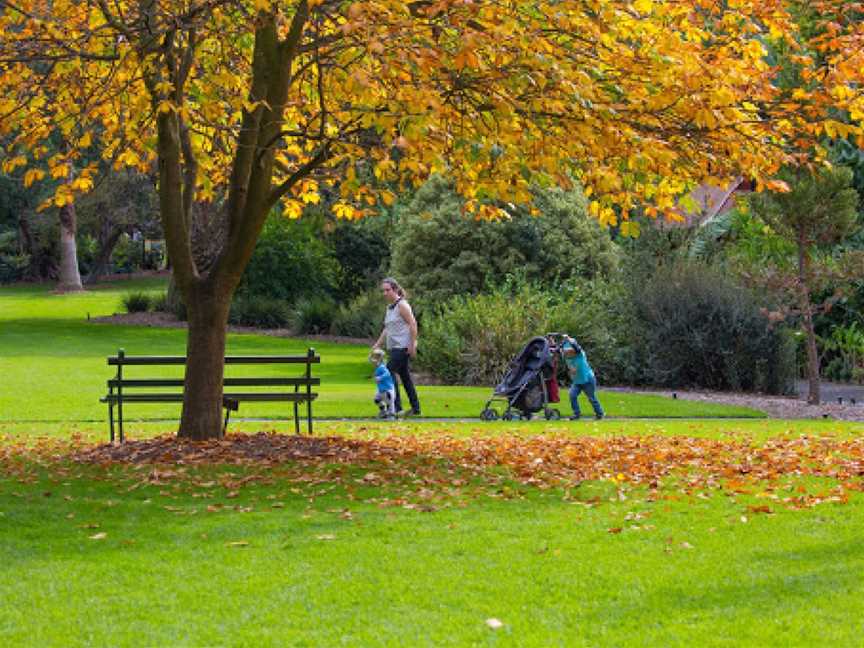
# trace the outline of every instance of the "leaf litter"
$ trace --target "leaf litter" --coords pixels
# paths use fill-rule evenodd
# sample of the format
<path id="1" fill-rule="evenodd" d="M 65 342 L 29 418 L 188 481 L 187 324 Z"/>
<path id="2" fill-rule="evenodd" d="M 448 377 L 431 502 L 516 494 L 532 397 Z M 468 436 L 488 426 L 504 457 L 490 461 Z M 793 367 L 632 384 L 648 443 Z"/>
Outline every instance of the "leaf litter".
<path id="1" fill-rule="evenodd" d="M 617 502 L 627 500 L 626 489 L 640 485 L 654 492 L 672 484 L 684 495 L 706 499 L 705 491 L 720 491 L 733 497 L 740 495 L 769 498 L 773 503 L 750 506 L 746 514 L 772 514 L 775 506 L 806 508 L 825 502 L 846 503 L 849 490 L 864 491 L 864 439 L 821 436 L 778 437 L 759 444 L 743 437 L 717 439 L 665 435 L 576 437 L 561 434 L 458 437 L 444 434 L 376 436 L 372 438 L 312 437 L 264 432 L 253 434 L 233 434 L 217 440 L 191 441 L 168 435 L 116 445 L 92 445 L 75 436 L 64 440 L 44 438 L 26 444 L 0 443 L 0 466 L 22 483 L 33 483 L 37 467 L 52 468 L 57 479 L 69 478 L 77 466 L 96 465 L 108 471 L 108 478 L 131 479 L 130 491 L 143 486 L 163 487 L 159 495 L 170 499 L 180 486 L 195 490 L 195 497 L 235 499 L 247 484 L 273 484 L 276 476 L 301 486 L 290 491 L 312 499 L 343 487 L 349 499 L 376 500 L 368 494 L 396 484 L 404 489 L 401 497 L 380 497 L 378 504 L 432 512 L 445 500 L 458 506 L 480 495 L 503 499 L 522 498 L 525 488 L 576 488 L 585 481 L 605 481 L 615 486 Z M 825 477 L 837 482 L 829 491 L 813 494 L 805 490 L 783 498 L 771 485 L 786 478 Z M 236 465 L 249 474 L 226 473 L 202 477 L 189 470 Z M 250 512 L 252 507 L 217 503 L 204 506 L 208 513 L 230 508 Z"/>

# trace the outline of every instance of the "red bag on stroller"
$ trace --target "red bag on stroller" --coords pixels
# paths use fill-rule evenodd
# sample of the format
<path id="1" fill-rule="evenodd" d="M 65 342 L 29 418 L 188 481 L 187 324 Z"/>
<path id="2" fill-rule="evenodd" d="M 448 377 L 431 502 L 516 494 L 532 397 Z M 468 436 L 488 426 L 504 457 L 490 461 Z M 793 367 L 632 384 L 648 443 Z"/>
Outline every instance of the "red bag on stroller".
<path id="1" fill-rule="evenodd" d="M 557 379 L 557 357 L 553 355 L 552 366 L 552 374 L 546 381 L 546 387 L 548 399 L 548 402 L 552 403 L 556 403 L 560 402 L 560 396 L 559 387 Z"/>

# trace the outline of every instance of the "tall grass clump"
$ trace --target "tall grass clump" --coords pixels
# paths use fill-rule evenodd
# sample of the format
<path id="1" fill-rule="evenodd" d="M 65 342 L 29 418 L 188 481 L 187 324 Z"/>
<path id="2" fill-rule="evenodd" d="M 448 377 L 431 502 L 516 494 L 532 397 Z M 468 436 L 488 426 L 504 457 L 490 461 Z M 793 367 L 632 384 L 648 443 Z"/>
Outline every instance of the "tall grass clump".
<path id="1" fill-rule="evenodd" d="M 125 294 L 122 298 L 122 306 L 127 313 L 133 313 L 146 312 L 150 309 L 152 301 L 153 301 L 150 294 L 142 292 L 134 292 Z"/>

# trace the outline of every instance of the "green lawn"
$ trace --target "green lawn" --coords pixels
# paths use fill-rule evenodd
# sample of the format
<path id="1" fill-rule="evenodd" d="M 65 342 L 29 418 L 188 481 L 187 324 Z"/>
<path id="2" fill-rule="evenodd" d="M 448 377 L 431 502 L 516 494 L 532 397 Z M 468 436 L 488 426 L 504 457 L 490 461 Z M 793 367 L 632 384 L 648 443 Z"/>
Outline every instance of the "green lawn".
<path id="1" fill-rule="evenodd" d="M 150 467 L 91 467 L 65 463 L 49 468 L 21 459 L 8 461 L 9 473 L 0 477 L 0 639 L 4 645 L 54 646 L 221 645 L 511 645 L 855 645 L 862 632 L 864 499 L 856 492 L 845 506 L 828 502 L 810 510 L 788 510 L 774 503 L 770 515 L 752 511 L 767 500 L 714 489 L 686 495 L 674 479 L 651 498 L 644 487 L 621 489 L 606 481 L 586 482 L 574 490 L 530 488 L 505 479 L 489 484 L 465 476 L 459 494 L 404 465 L 405 479 L 367 486 L 369 471 L 399 469 L 393 465 L 276 466 L 262 471 L 247 467 L 179 468 L 183 478 L 160 475 Z M 829 480 L 791 478 L 776 486 L 773 496 L 829 490 Z M 458 465 L 439 470 L 458 485 Z M 238 486 L 245 476 L 264 474 L 264 480 Z M 486 620 L 499 619 L 504 627 L 493 631 Z M 725 422 L 705 424 L 720 433 Z"/>
<path id="2" fill-rule="evenodd" d="M 82 294 L 52 295 L 48 286 L 0 287 L 0 375 L 16 389 L 0 391 L 0 421 L 98 421 L 107 419 L 106 406 L 97 401 L 106 392 L 105 382 L 111 374 L 105 358 L 123 347 L 127 354 L 182 354 L 185 349 L 185 330 L 88 323 L 87 318 L 119 312 L 122 295 L 131 290 L 163 290 L 164 280 L 148 279 L 113 283 Z M 313 345 L 323 359 L 316 371 L 322 379 L 321 395 L 314 408 L 315 416 L 326 418 L 371 417 L 377 410 L 371 400 L 374 390 L 366 346 L 280 338 L 249 334 L 232 334 L 228 340 L 228 354 L 280 354 L 301 353 Z M 752 409 L 601 390 L 600 399 L 610 417 L 750 417 L 762 415 Z M 477 417 L 491 394 L 491 388 L 436 386 L 424 386 L 419 389 L 425 417 Z M 179 405 L 159 404 L 127 407 L 127 417 L 144 419 L 178 417 Z M 287 416 L 290 409 L 283 404 L 243 404 L 238 416 L 274 418 Z M 181 376 L 182 368 L 140 368 L 148 376 Z M 231 375 L 248 375 L 261 371 L 259 366 L 231 368 Z M 561 414 L 570 415 L 569 404 L 561 404 Z"/>

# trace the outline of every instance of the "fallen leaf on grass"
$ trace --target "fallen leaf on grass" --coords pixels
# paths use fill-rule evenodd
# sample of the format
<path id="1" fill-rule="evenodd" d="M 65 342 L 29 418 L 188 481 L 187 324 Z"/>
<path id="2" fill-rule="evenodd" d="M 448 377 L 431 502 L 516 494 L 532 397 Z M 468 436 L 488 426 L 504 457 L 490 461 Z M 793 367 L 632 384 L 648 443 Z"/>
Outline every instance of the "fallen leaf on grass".
<path id="1" fill-rule="evenodd" d="M 486 620 L 486 625 L 490 628 L 494 630 L 500 629 L 504 626 L 503 622 L 496 618 L 490 618 Z"/>
<path id="2" fill-rule="evenodd" d="M 88 537 L 90 538 L 88 539 L 95 540 L 102 540 L 106 538 L 108 533 L 104 532 L 100 532 Z"/>
<path id="3" fill-rule="evenodd" d="M 771 508 L 767 505 L 760 505 L 756 506 L 750 505 L 747 509 L 752 513 L 757 513 L 772 514 L 773 512 Z"/>
<path id="4" fill-rule="evenodd" d="M 320 534 L 315 536 L 317 540 L 323 540 L 321 541 L 331 540 L 335 540 L 337 535 L 333 534 Z"/>
<path id="5" fill-rule="evenodd" d="M 225 547 L 244 547 L 249 546 L 250 542 L 243 540 L 241 541 L 234 541 L 226 543 Z"/>
<path id="6" fill-rule="evenodd" d="M 619 534 L 623 531 L 623 527 L 614 527 L 608 529 L 608 533 L 613 534 Z"/>

